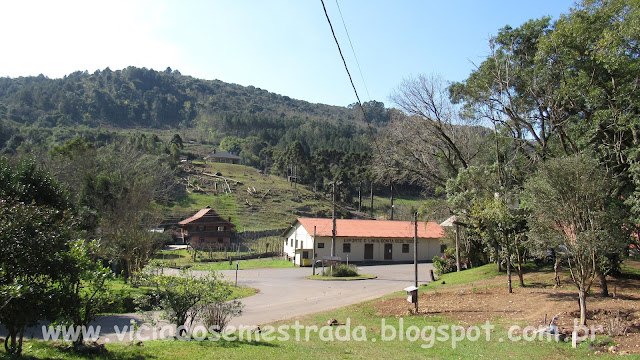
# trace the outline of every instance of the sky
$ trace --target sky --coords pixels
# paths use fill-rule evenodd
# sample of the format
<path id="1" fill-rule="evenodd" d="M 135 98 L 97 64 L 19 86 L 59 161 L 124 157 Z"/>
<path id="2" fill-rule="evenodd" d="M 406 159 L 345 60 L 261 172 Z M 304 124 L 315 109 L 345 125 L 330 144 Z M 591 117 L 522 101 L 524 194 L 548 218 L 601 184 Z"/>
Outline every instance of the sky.
<path id="1" fill-rule="evenodd" d="M 133 66 L 164 70 L 168 67 L 194 77 L 256 87 L 309 102 L 345 106 L 357 101 L 335 43 L 320 0 L 94 0 L 66 1 L 0 0 L 0 77 L 36 76 L 42 74 L 50 78 L 59 78 L 75 71 L 117 70 Z M 389 96 L 403 80 L 422 74 L 440 76 L 447 81 L 463 81 L 488 54 L 488 40 L 506 25 L 516 27 L 528 20 L 550 15 L 554 19 L 568 12 L 575 2 L 564 0 L 324 0 L 326 8 L 361 100 L 378 100 L 390 107 Z"/>

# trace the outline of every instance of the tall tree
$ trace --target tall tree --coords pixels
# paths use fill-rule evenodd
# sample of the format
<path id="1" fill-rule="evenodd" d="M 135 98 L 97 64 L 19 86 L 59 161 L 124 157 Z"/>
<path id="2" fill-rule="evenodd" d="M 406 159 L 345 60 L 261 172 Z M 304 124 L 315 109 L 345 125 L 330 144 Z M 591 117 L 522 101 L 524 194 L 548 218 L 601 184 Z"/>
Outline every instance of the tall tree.
<path id="1" fill-rule="evenodd" d="M 62 311 L 70 302 L 72 295 L 64 285 L 66 280 L 75 276 L 75 267 L 71 249 L 75 239 L 75 220 L 71 211 L 68 196 L 59 184 L 32 162 L 24 161 L 12 166 L 5 158 L 0 158 L 0 296 L 0 322 L 7 328 L 8 334 L 4 342 L 5 350 L 9 353 L 21 354 L 24 329 L 42 319 L 55 320 L 60 316 Z"/>
<path id="2" fill-rule="evenodd" d="M 403 82 L 392 96 L 392 100 L 403 112 L 392 112 L 391 120 L 384 134 L 376 161 L 378 172 L 388 174 L 382 178 L 392 178 L 394 174 L 405 181 L 418 183 L 432 188 L 443 187 L 448 179 L 456 176 L 458 171 L 471 165 L 482 150 L 487 133 L 487 128 L 477 127 L 460 117 L 457 110 L 451 103 L 443 80 L 436 76 L 429 77 L 422 75 L 415 79 L 408 79 Z"/>
<path id="3" fill-rule="evenodd" d="M 580 309 L 580 324 L 586 325 L 586 296 L 598 272 L 606 258 L 601 255 L 616 251 L 620 252 L 624 250 L 628 238 L 623 232 L 623 220 L 619 215 L 619 200 L 612 196 L 613 188 L 607 173 L 596 161 L 584 155 L 570 157 L 553 159 L 542 165 L 536 174 L 525 185 L 527 197 L 526 206 L 531 209 L 532 213 L 529 219 L 531 236 L 542 241 L 549 240 L 553 245 L 558 244 L 569 265 L 572 280 L 578 290 Z"/>

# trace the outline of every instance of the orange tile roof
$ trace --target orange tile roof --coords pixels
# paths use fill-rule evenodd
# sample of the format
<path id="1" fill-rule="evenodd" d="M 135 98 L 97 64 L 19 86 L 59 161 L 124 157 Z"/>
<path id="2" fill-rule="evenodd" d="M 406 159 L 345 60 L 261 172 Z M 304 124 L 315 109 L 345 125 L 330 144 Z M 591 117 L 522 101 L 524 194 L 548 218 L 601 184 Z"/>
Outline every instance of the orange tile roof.
<path id="1" fill-rule="evenodd" d="M 413 238 L 415 229 L 413 223 L 409 221 L 371 220 L 341 219 L 336 219 L 336 237 L 356 237 L 379 238 Z M 329 237 L 332 235 L 332 219 L 316 218 L 298 218 L 296 221 L 301 223 L 304 228 L 311 234 L 316 226 L 316 236 Z M 444 230 L 440 225 L 434 222 L 418 222 L 418 238 L 440 238 L 444 236 Z"/>
<path id="2" fill-rule="evenodd" d="M 213 210 L 209 207 L 207 207 L 200 210 L 194 215 L 186 219 L 179 222 L 178 224 L 180 225 L 184 225 L 201 218 L 205 215 L 210 211 Z"/>
<path id="3" fill-rule="evenodd" d="M 208 206 L 198 211 L 197 213 L 190 217 L 179 222 L 177 223 L 180 225 L 185 225 L 190 223 L 203 217 L 209 217 L 209 218 L 213 217 L 220 218 L 221 222 L 222 221 L 230 224 L 230 226 L 235 227 L 235 225 L 234 224 L 223 219 L 212 209 Z"/>

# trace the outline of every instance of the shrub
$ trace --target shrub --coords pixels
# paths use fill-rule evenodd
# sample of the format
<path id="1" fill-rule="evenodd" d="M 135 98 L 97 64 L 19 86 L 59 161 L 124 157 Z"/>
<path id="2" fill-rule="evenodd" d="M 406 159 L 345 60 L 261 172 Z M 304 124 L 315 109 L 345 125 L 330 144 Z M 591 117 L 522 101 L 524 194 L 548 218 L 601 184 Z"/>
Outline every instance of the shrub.
<path id="1" fill-rule="evenodd" d="M 204 313 L 204 322 L 208 329 L 213 329 L 217 332 L 222 332 L 226 327 L 231 319 L 231 318 L 242 315 L 242 309 L 244 305 L 237 300 L 227 302 L 223 301 L 217 301 L 207 306 Z"/>
<path id="2" fill-rule="evenodd" d="M 338 265 L 333 267 L 333 270 L 329 269 L 326 275 L 328 276 L 337 277 L 345 277 L 358 276 L 357 266 L 353 265 L 340 264 Z"/>
<path id="3" fill-rule="evenodd" d="M 444 254 L 442 257 L 436 256 L 433 259 L 433 264 L 437 275 L 440 276 L 447 273 L 452 272 L 456 270 L 456 264 L 455 249 L 446 249 Z"/>

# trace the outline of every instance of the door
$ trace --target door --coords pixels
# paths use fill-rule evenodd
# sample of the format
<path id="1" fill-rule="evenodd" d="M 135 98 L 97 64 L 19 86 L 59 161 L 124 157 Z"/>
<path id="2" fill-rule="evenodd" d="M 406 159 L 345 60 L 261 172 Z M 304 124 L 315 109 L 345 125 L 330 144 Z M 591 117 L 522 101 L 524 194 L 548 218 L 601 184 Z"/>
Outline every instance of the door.
<path id="1" fill-rule="evenodd" d="M 385 244 L 384 247 L 384 259 L 387 260 L 392 260 L 392 252 L 393 244 Z"/>
<path id="2" fill-rule="evenodd" d="M 364 259 L 367 260 L 372 260 L 373 258 L 373 244 L 365 244 L 364 247 Z"/>

